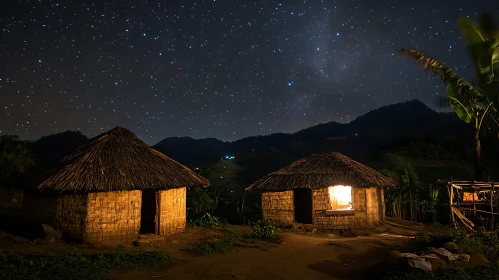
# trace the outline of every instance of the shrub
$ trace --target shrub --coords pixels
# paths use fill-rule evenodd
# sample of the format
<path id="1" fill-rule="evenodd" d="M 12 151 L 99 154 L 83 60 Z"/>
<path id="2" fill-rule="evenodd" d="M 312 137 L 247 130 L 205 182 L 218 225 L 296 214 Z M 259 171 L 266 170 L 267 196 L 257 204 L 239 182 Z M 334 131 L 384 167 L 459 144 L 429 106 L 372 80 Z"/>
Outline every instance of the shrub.
<path id="1" fill-rule="evenodd" d="M 197 219 L 196 219 L 189 221 L 189 225 L 193 227 L 196 226 L 212 228 L 227 229 L 228 229 L 228 225 L 226 221 L 222 220 L 217 217 L 212 215 L 209 213 L 205 213 L 204 215 Z"/>
<path id="2" fill-rule="evenodd" d="M 250 225 L 252 232 L 249 236 L 254 239 L 266 241 L 270 241 L 274 242 L 279 240 L 278 230 L 276 226 L 268 222 L 262 221 L 261 220 L 254 223 L 250 223 Z"/>

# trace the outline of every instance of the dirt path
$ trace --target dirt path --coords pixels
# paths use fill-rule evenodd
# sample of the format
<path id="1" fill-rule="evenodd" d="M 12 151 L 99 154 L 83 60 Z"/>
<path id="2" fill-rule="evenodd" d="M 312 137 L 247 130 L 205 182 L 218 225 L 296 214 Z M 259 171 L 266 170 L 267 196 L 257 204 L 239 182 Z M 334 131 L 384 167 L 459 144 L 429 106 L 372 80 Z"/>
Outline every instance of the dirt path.
<path id="1" fill-rule="evenodd" d="M 372 236 L 349 238 L 333 238 L 324 236 L 290 233 L 285 233 L 283 237 L 283 243 L 264 251 L 255 249 L 240 249 L 235 252 L 202 257 L 197 257 L 190 254 L 176 250 L 171 252 L 174 257 L 184 261 L 169 268 L 157 270 L 145 269 L 110 274 L 110 279 L 122 280 L 141 279 L 240 279 L 376 279 L 372 273 L 376 266 L 389 250 L 409 248 L 411 239 L 408 235 L 414 235 L 418 231 L 426 229 L 421 224 L 392 220 L 386 222 L 380 231 L 391 232 Z"/>

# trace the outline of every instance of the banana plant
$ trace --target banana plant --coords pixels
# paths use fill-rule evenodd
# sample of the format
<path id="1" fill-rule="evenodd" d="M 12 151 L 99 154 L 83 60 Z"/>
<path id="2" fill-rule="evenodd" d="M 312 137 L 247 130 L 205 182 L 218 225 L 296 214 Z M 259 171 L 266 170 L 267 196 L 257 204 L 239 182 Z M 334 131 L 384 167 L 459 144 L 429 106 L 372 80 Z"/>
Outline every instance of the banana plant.
<path id="1" fill-rule="evenodd" d="M 467 18 L 461 18 L 458 22 L 458 26 L 471 56 L 476 71 L 478 84 L 476 85 L 489 101 L 499 106 L 499 30 L 495 27 L 492 15 L 486 14 L 481 17 L 480 26 Z M 494 112 L 497 114 L 497 110 Z"/>
<path id="2" fill-rule="evenodd" d="M 430 69 L 436 76 L 440 76 L 441 81 L 447 85 L 447 90 L 448 94 L 447 101 L 448 105 L 455 111 L 459 118 L 467 123 L 472 123 L 474 128 L 475 158 L 475 180 L 482 180 L 481 153 L 481 147 L 479 139 L 479 134 L 484 117 L 487 115 L 499 126 L 498 120 L 499 114 L 499 33 L 493 23 L 492 16 L 486 14 L 481 17 L 480 27 L 468 18 L 462 18 L 458 20 L 458 26 L 470 53 L 476 70 L 478 83 L 477 85 L 473 85 L 467 81 L 454 71 L 438 60 L 420 51 L 413 49 L 401 49 L 397 52 L 402 56 L 414 58 L 418 65 L 422 65 L 425 71 Z"/>

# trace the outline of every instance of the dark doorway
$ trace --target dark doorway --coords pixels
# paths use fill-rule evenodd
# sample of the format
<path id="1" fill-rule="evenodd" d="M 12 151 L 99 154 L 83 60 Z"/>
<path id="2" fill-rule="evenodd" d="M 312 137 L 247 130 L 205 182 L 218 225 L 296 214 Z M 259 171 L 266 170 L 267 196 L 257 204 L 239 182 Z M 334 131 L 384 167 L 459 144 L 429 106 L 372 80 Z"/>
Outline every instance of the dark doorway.
<path id="1" fill-rule="evenodd" d="M 312 201 L 312 190 L 307 188 L 300 189 L 294 189 L 294 201 L 295 217 L 295 221 L 298 223 L 308 224 L 312 224 L 312 212 L 313 208 Z"/>
<path id="2" fill-rule="evenodd" d="M 383 194 L 383 189 L 379 188 L 377 188 L 377 199 L 378 205 L 379 221 L 382 222 L 384 221 L 384 208 L 382 196 Z"/>
<path id="3" fill-rule="evenodd" d="M 155 233 L 156 209 L 156 192 L 153 190 L 143 190 L 142 193 L 141 217 L 140 232 L 142 234 L 146 234 Z"/>

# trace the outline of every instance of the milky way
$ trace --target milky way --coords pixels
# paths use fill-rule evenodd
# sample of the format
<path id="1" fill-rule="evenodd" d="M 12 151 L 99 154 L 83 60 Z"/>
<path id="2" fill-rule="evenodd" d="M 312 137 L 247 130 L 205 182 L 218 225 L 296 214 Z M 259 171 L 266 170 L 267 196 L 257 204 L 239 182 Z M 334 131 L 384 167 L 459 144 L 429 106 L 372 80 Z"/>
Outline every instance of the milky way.
<path id="1" fill-rule="evenodd" d="M 467 78 L 473 78 L 473 69 L 456 27 L 457 18 L 467 16 L 476 19 L 481 12 L 499 10 L 499 1 L 492 0 L 430 1 L 389 0 L 311 1 L 86 1 L 38 1 L 19 0 L 2 2 L 0 10 L 0 134 L 17 134 L 23 139 L 32 139 L 67 130 L 78 130 L 91 137 L 119 125 L 129 128 L 151 145 L 168 136 L 214 137 L 224 140 L 233 140 L 252 135 L 294 131 L 326 121 L 347 122 L 368 111 L 385 105 L 417 98 L 433 106 L 436 94 L 445 94 L 445 89 L 438 80 L 416 68 L 414 62 L 393 54 L 400 47 L 417 48 L 438 58 Z"/>

